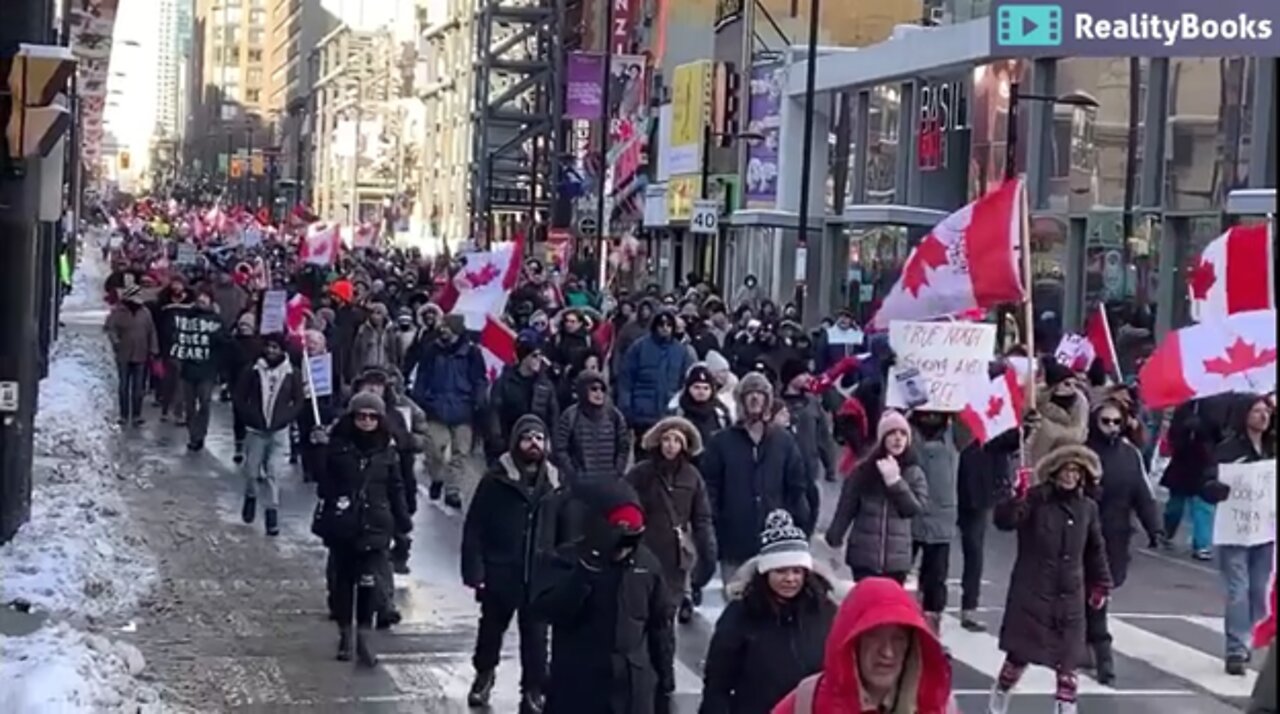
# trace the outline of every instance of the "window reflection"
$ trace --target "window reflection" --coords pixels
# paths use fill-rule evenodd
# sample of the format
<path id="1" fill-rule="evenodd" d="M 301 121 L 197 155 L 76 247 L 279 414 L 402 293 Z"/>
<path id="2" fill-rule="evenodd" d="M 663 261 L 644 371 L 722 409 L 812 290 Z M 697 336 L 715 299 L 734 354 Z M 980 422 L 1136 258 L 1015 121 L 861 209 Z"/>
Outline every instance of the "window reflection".
<path id="1" fill-rule="evenodd" d="M 1230 190 L 1248 185 L 1248 148 L 1250 144 L 1253 76 L 1256 69 L 1256 60 L 1243 58 L 1179 58 L 1170 61 L 1169 114 L 1165 156 L 1166 168 L 1165 202 L 1173 210 L 1220 210 Z"/>
<path id="2" fill-rule="evenodd" d="M 868 117 L 868 141 L 866 175 L 866 198 L 868 203 L 895 203 L 895 184 L 899 141 L 898 132 L 898 119 L 900 108 L 899 88 L 895 86 L 882 86 L 871 90 Z"/>

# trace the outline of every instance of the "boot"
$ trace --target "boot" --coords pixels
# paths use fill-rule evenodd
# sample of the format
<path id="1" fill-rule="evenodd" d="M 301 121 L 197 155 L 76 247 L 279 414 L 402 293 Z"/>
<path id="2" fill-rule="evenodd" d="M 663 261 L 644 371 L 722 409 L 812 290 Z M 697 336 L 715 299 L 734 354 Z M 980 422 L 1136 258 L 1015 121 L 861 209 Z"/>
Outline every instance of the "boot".
<path id="1" fill-rule="evenodd" d="M 989 697 L 986 714 L 1007 714 L 1008 712 L 1012 692 L 1000 689 L 998 684 L 994 685 Z"/>
<path id="2" fill-rule="evenodd" d="M 242 441 L 236 440 L 234 447 L 234 453 L 233 460 L 235 464 L 242 464 L 244 460 L 244 446 Z"/>
<path id="3" fill-rule="evenodd" d="M 677 621 L 681 624 L 687 624 L 691 621 L 693 613 L 693 604 L 691 598 L 686 596 L 681 600 L 677 614 Z"/>
<path id="4" fill-rule="evenodd" d="M 934 612 L 924 612 L 924 618 L 926 623 L 932 633 L 940 640 L 941 638 L 940 628 L 941 624 L 941 614 Z"/>
<path id="5" fill-rule="evenodd" d="M 353 657 L 353 640 L 351 626 L 348 624 L 339 625 L 339 634 L 340 636 L 336 658 L 339 661 L 351 661 Z"/>
<path id="6" fill-rule="evenodd" d="M 444 498 L 444 503 L 447 507 L 459 510 L 462 510 L 463 504 L 460 495 L 456 493 L 449 494 L 446 494 Z"/>
<path id="7" fill-rule="evenodd" d="M 545 704 L 545 697 L 539 692 L 528 692 L 523 695 L 521 701 L 519 711 L 520 714 L 542 714 Z"/>
<path id="8" fill-rule="evenodd" d="M 1059 700 L 1055 700 L 1054 714 L 1078 714 L 1078 707 L 1077 702 L 1071 702 Z"/>
<path id="9" fill-rule="evenodd" d="M 443 493 L 443 483 L 438 481 L 432 481 L 429 486 L 429 490 L 428 494 L 431 501 L 439 501 Z"/>
<path id="10" fill-rule="evenodd" d="M 245 524 L 252 524 L 256 516 L 256 497 L 249 494 L 245 494 L 242 508 L 242 519 Z"/>
<path id="11" fill-rule="evenodd" d="M 265 529 L 266 535 L 271 536 L 278 536 L 280 532 L 278 522 L 278 513 L 277 509 L 271 508 L 267 508 L 264 513 Z"/>
<path id="12" fill-rule="evenodd" d="M 371 635 L 371 629 L 367 626 L 361 626 L 357 628 L 355 642 L 355 653 L 357 662 L 360 667 L 371 668 L 376 667 L 377 663 L 377 659 L 374 653 L 369 649 L 369 642 Z"/>
<path id="13" fill-rule="evenodd" d="M 469 707 L 475 708 L 488 706 L 489 701 L 492 690 L 495 683 L 495 670 L 483 670 L 477 672 L 474 680 L 467 697 Z"/>
<path id="14" fill-rule="evenodd" d="M 1095 678 L 1098 683 L 1107 686 L 1114 686 L 1116 680 L 1114 660 L 1110 642 L 1094 644 L 1093 648 L 1095 668 Z"/>
<path id="15" fill-rule="evenodd" d="M 961 618 L 961 625 L 966 631 L 979 633 L 988 631 L 986 625 L 977 619 L 975 611 L 962 611 Z"/>

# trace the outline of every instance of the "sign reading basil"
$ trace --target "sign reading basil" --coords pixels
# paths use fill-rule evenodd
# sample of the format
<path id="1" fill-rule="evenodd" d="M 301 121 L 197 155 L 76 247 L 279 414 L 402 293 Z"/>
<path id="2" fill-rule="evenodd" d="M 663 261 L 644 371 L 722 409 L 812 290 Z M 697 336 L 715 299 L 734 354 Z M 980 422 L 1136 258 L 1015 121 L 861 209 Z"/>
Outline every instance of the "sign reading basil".
<path id="1" fill-rule="evenodd" d="M 198 312 L 188 309 L 173 316 L 174 338 L 169 357 L 180 361 L 200 363 L 208 362 L 213 356 L 212 350 L 214 338 L 222 329 L 221 321 L 216 314 L 209 312 Z"/>

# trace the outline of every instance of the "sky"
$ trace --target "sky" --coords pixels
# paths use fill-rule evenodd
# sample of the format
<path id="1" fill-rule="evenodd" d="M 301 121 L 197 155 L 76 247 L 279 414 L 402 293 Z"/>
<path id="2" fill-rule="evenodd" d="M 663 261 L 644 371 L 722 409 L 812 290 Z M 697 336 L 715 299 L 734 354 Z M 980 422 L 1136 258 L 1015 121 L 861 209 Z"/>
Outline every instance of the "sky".
<path id="1" fill-rule="evenodd" d="M 150 140 L 156 124 L 156 102 L 155 89 L 159 52 L 159 3 L 154 0 L 122 0 L 115 25 L 107 86 L 107 103 L 104 113 L 104 127 L 108 137 L 114 136 L 121 150 L 130 152 L 130 170 L 121 177 L 122 188 L 146 173 L 149 156 Z"/>

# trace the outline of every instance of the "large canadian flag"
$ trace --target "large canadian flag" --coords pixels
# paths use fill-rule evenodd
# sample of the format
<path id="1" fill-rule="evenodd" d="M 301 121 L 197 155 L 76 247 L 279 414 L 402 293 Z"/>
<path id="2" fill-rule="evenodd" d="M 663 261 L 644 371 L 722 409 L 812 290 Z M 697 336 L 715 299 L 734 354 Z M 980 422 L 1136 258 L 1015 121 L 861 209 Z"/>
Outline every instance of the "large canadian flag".
<path id="1" fill-rule="evenodd" d="M 523 236 L 517 236 L 516 240 L 495 245 L 490 250 L 466 253 L 465 264 L 443 288 L 436 301 L 445 312 L 463 315 L 468 330 L 478 331 L 484 329 L 486 316 L 501 314 L 519 275 L 523 250 Z"/>
<path id="2" fill-rule="evenodd" d="M 308 225 L 300 247 L 300 258 L 302 262 L 314 265 L 330 266 L 335 264 L 338 256 L 340 241 L 339 227 L 335 224 L 319 222 Z"/>
<path id="3" fill-rule="evenodd" d="M 516 358 L 516 336 L 510 327 L 493 315 L 485 315 L 484 324 L 480 332 L 479 347 L 485 362 L 486 374 L 491 383 L 495 381 L 505 366 L 513 364 Z"/>
<path id="4" fill-rule="evenodd" d="M 1191 317 L 1198 322 L 1210 321 L 1236 313 L 1275 308 L 1272 242 L 1269 238 L 1269 225 L 1234 226 L 1209 244 L 1192 263 L 1187 272 Z"/>
<path id="5" fill-rule="evenodd" d="M 1024 399 L 1017 372 L 1008 368 L 1004 373 L 994 378 L 980 377 L 974 380 L 970 388 L 968 400 L 958 416 L 980 443 L 985 443 L 1011 429 L 1019 427 L 1022 419 Z"/>
<path id="6" fill-rule="evenodd" d="M 1170 333 L 1156 349 L 1141 369 L 1138 376 L 1141 399 L 1148 408 L 1158 409 L 1173 407 L 1190 400 L 1231 392 L 1265 394 L 1276 389 L 1276 310 L 1258 310 L 1231 315 L 1222 319 L 1196 324 Z"/>
<path id="7" fill-rule="evenodd" d="M 900 277 L 884 300 L 872 323 L 875 329 L 884 331 L 892 320 L 926 320 L 1022 300 L 1024 295 L 1017 259 L 1022 219 L 1021 180 L 1009 180 L 997 189 L 947 217 L 922 239 L 906 260 Z"/>

